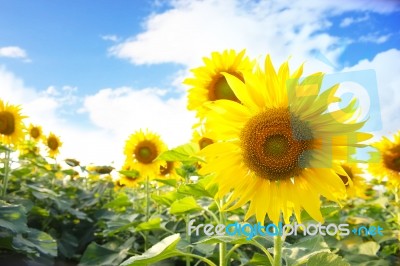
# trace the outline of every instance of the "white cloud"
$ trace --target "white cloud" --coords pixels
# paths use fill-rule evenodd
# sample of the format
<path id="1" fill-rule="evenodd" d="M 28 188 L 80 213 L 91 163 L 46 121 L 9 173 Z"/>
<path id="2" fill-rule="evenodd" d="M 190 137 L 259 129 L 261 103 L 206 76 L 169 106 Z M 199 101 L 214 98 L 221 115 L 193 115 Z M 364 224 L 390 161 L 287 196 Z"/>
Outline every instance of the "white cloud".
<path id="1" fill-rule="evenodd" d="M 226 0 L 222 1 L 211 0 L 199 1 L 177 0 L 171 2 L 172 8 L 164 12 L 151 15 L 144 23 L 144 31 L 110 48 L 109 53 L 117 57 L 127 59 L 134 64 L 145 64 L 178 63 L 190 67 L 199 64 L 200 58 L 215 50 L 230 48 L 240 49 L 247 48 L 250 55 L 257 57 L 266 53 L 270 53 L 279 61 L 285 60 L 288 55 L 292 55 L 302 61 L 311 57 L 312 51 L 318 50 L 334 63 L 349 41 L 322 32 L 332 24 L 328 20 L 329 16 L 353 10 L 361 11 L 389 12 L 399 7 L 395 2 L 387 1 L 340 1 L 336 0 L 322 1 L 251 1 Z"/>
<path id="2" fill-rule="evenodd" d="M 0 47 L 0 57 L 18 58 L 23 59 L 27 62 L 30 62 L 30 60 L 27 55 L 26 51 L 19 47 L 15 46 L 9 46 L 5 47 Z"/>
<path id="3" fill-rule="evenodd" d="M 391 36 L 391 34 L 382 35 L 378 35 L 378 33 L 372 33 L 374 34 L 370 34 L 362 36 L 359 39 L 360 42 L 368 42 L 372 43 L 381 44 L 387 41 L 388 41 Z"/>
<path id="4" fill-rule="evenodd" d="M 378 54 L 371 60 L 363 60 L 351 67 L 345 69 L 342 71 L 353 71 L 369 69 L 373 69 L 376 73 L 378 92 L 379 92 L 381 116 L 382 120 L 382 130 L 377 132 L 377 136 L 388 134 L 393 134 L 399 130 L 400 130 L 400 118 L 399 114 L 400 110 L 400 92 L 397 85 L 400 84 L 400 77 L 398 74 L 400 67 L 400 50 L 394 49 L 389 50 Z"/>
<path id="5" fill-rule="evenodd" d="M 341 21 L 343 22 L 340 23 L 340 27 L 347 27 L 353 24 L 358 23 L 365 21 L 369 19 L 369 15 L 367 14 L 363 15 L 365 16 L 357 17 L 347 17 Z"/>
<path id="6" fill-rule="evenodd" d="M 95 125 L 114 134 L 119 140 L 119 144 L 123 144 L 122 140 L 126 140 L 130 134 L 137 130 L 146 128 L 161 135 L 162 139 L 171 147 L 183 144 L 190 140 L 191 136 L 191 127 L 195 121 L 193 114 L 186 111 L 186 97 L 163 99 L 166 91 L 154 88 L 136 90 L 126 87 L 111 89 L 110 88 L 101 90 L 94 95 L 87 96 L 84 102 L 85 111 L 88 112 L 91 120 Z"/>
<path id="7" fill-rule="evenodd" d="M 108 41 L 117 42 L 119 41 L 119 37 L 115 35 L 103 35 L 100 37 L 104 40 Z"/>
<path id="8" fill-rule="evenodd" d="M 0 65 L 0 85 L 1 91 L 0 98 L 12 104 L 17 104 L 22 106 L 22 114 L 29 117 L 24 121 L 28 124 L 31 123 L 38 124 L 42 126 L 46 134 L 51 131 L 60 136 L 63 143 L 61 150 L 61 158 L 73 157 L 85 163 L 93 162 L 103 164 L 108 164 L 113 161 L 120 162 L 121 160 L 122 146 L 118 147 L 116 145 L 117 141 L 115 136 L 104 130 L 97 128 L 92 125 L 83 126 L 78 124 L 74 124 L 69 120 L 62 116 L 59 112 L 66 103 L 69 95 L 64 92 L 75 91 L 75 87 L 65 86 L 60 90 L 51 86 L 43 91 L 39 91 L 33 88 L 27 87 L 22 80 L 9 71 L 4 67 Z"/>

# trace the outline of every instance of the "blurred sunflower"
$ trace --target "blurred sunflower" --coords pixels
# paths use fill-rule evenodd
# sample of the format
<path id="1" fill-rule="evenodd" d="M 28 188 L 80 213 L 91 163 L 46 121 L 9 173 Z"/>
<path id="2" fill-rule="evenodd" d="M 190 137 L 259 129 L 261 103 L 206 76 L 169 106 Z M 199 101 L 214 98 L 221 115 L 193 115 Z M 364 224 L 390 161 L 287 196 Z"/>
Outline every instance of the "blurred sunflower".
<path id="1" fill-rule="evenodd" d="M 39 141 L 37 140 L 41 139 L 43 133 L 42 130 L 41 126 L 35 126 L 37 125 L 30 124 L 28 131 L 29 133 L 30 138 L 36 141 Z"/>
<path id="2" fill-rule="evenodd" d="M 207 134 L 206 134 L 204 129 L 199 129 L 201 130 L 194 130 L 191 142 L 197 144 L 199 149 L 200 150 L 201 150 L 207 146 L 213 144 L 214 142 L 211 138 L 207 137 Z"/>
<path id="3" fill-rule="evenodd" d="M 126 155 L 126 159 L 125 163 L 132 169 L 137 170 L 140 174 L 140 176 L 146 177 L 153 178 L 159 174 L 160 168 L 164 162 L 154 160 L 163 152 L 167 150 L 167 147 L 161 139 L 159 135 L 153 133 L 148 131 L 144 132 L 140 130 L 129 136 L 124 149 L 124 154 Z"/>
<path id="4" fill-rule="evenodd" d="M 141 176 L 140 176 L 139 172 L 133 169 L 131 165 L 127 164 L 124 164 L 120 172 L 120 177 L 115 182 L 116 187 L 120 188 L 123 187 L 128 187 L 132 188 L 140 186 L 138 185 L 145 179 Z"/>
<path id="5" fill-rule="evenodd" d="M 59 149 L 62 145 L 62 143 L 59 138 L 59 137 L 54 134 L 55 133 L 50 132 L 49 136 L 45 139 L 45 143 L 48 149 L 48 152 L 49 156 L 54 158 L 55 156 L 59 154 Z"/>
<path id="6" fill-rule="evenodd" d="M 339 176 L 342 180 L 346 187 L 347 192 L 347 196 L 350 198 L 367 198 L 366 192 L 369 187 L 366 183 L 365 179 L 362 176 L 363 172 L 356 164 L 352 164 L 348 163 L 349 164 L 341 164 L 341 166 L 346 173 L 346 175 L 343 175 L 339 174 Z"/>
<path id="7" fill-rule="evenodd" d="M 20 114 L 21 108 L 18 106 L 9 104 L 4 102 L 0 98 L 0 142 L 4 144 L 16 145 L 22 141 L 24 137 L 24 128 L 23 119 L 27 117 Z"/>
<path id="8" fill-rule="evenodd" d="M 234 50 L 226 50 L 221 53 L 217 52 L 213 52 L 210 58 L 204 57 L 203 60 L 205 65 L 192 70 L 194 77 L 185 79 L 183 83 L 191 86 L 188 93 L 188 110 L 199 110 L 198 115 L 203 116 L 202 106 L 205 102 L 223 99 L 239 102 L 239 99 L 238 99 L 228 83 L 225 77 L 222 73 L 226 72 L 242 80 L 243 80 L 243 72 L 252 71 L 254 65 L 245 54 L 245 49 L 238 53 Z"/>
<path id="9" fill-rule="evenodd" d="M 201 174 L 216 172 L 213 182 L 220 186 L 216 197 L 220 198 L 231 192 L 230 196 L 224 208 L 235 209 L 250 201 L 250 204 L 245 219 L 255 214 L 257 221 L 264 223 L 266 213 L 274 223 L 278 223 L 282 211 L 284 220 L 287 224 L 292 214 L 300 221 L 300 213 L 303 208 L 313 219 L 322 222 L 323 218 L 320 211 L 320 195 L 337 202 L 344 198 L 346 194 L 345 186 L 338 174 L 346 175 L 345 170 L 333 160 L 346 160 L 354 151 L 353 146 L 362 146 L 359 142 L 371 138 L 370 134 L 355 132 L 363 126 L 364 122 L 355 122 L 354 115 L 357 110 L 355 99 L 345 108 L 332 112 L 327 110 L 329 104 L 341 101 L 334 95 L 339 85 L 333 86 L 320 94 L 323 73 L 316 73 L 299 81 L 302 71 L 302 66 L 290 76 L 288 62 L 283 63 L 277 73 L 268 55 L 265 61 L 265 70 L 257 69 L 255 73 L 248 72 L 244 73 L 244 81 L 231 74 L 224 74 L 228 83 L 242 104 L 224 99 L 207 105 L 212 109 L 207 115 L 206 128 L 212 133 L 211 137 L 219 141 L 206 147 L 199 153 L 207 159 L 207 164 L 200 170 Z"/>
<path id="10" fill-rule="evenodd" d="M 179 168 L 179 162 L 168 161 L 164 161 L 164 163 L 160 166 L 159 177 L 163 179 L 180 179 L 181 177 L 177 174 L 176 169 Z"/>
<path id="11" fill-rule="evenodd" d="M 381 181 L 387 176 L 389 184 L 395 187 L 400 187 L 400 130 L 394 136 L 393 141 L 385 137 L 381 139 L 382 140 L 371 145 L 376 148 L 380 154 L 380 161 L 377 163 L 369 163 L 368 171 L 376 177 Z"/>

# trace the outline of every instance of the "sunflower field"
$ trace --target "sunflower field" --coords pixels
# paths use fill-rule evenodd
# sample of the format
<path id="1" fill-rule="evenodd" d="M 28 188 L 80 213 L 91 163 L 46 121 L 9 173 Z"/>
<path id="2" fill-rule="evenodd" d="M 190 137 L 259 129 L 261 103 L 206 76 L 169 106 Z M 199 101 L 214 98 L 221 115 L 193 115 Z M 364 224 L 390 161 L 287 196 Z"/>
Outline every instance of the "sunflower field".
<path id="1" fill-rule="evenodd" d="M 40 125 L 24 123 L 28 116 L 20 106 L 0 100 L 0 265 L 222 265 L 292 265 L 329 266 L 358 265 L 369 266 L 400 265 L 400 133 L 375 140 L 373 135 L 364 129 L 369 120 L 360 120 L 359 112 L 363 107 L 356 98 L 335 110 L 328 107 L 343 100 L 336 96 L 340 83 L 323 90 L 324 73 L 303 76 L 303 65 L 290 71 L 288 61 L 275 68 L 268 54 L 262 62 L 250 59 L 244 51 L 224 50 L 203 58 L 204 65 L 192 70 L 192 74 L 182 82 L 188 86 L 188 110 L 196 113 L 197 124 L 193 125 L 193 140 L 178 147 L 167 147 L 161 136 L 149 129 L 138 130 L 127 137 L 125 147 L 120 147 L 126 159 L 118 168 L 111 165 L 82 165 L 77 158 L 59 159 L 63 143 L 54 132 L 45 132 Z M 368 159 L 357 159 L 358 151 L 364 148 L 372 148 Z"/>

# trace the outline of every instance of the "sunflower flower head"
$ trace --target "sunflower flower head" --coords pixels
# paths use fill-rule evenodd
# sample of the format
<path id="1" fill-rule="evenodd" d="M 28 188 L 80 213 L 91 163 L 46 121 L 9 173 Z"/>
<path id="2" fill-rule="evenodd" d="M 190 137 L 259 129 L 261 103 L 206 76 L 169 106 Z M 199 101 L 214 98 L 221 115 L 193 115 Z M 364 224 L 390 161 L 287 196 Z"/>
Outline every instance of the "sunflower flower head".
<path id="1" fill-rule="evenodd" d="M 48 152 L 49 156 L 53 158 L 57 156 L 60 152 L 60 150 L 59 150 L 62 145 L 62 143 L 59 138 L 59 137 L 54 134 L 55 133 L 50 132 L 50 133 L 45 140 L 45 144 L 48 150 Z"/>
<path id="2" fill-rule="evenodd" d="M 400 187 L 400 130 L 394 136 L 392 141 L 388 137 L 384 137 L 378 142 L 371 145 L 378 150 L 379 154 L 379 163 L 370 163 L 368 169 L 380 182 L 385 178 L 387 178 L 389 183 L 392 187 Z"/>
<path id="3" fill-rule="evenodd" d="M 348 163 L 344 163 L 346 164 L 341 164 L 341 168 L 342 167 L 346 174 L 347 175 L 339 174 L 339 175 L 346 187 L 347 193 L 347 197 L 350 198 L 367 198 L 366 192 L 369 187 L 366 182 L 362 175 L 363 173 L 362 169 L 360 169 L 356 164 Z"/>
<path id="4" fill-rule="evenodd" d="M 144 181 L 144 179 L 140 174 L 139 172 L 132 168 L 132 165 L 130 164 L 125 163 L 122 167 L 121 171 L 120 172 L 120 176 L 115 182 L 115 184 L 116 188 L 120 188 L 125 187 L 134 188 L 139 186 L 140 182 Z"/>
<path id="5" fill-rule="evenodd" d="M 21 108 L 18 106 L 9 104 L 4 102 L 0 98 L 0 143 L 8 145 L 16 145 L 20 143 L 24 138 L 24 128 L 23 119 L 27 117 L 21 115 Z"/>
<path id="6" fill-rule="evenodd" d="M 127 141 L 124 149 L 124 153 L 126 157 L 125 164 L 129 165 L 130 168 L 139 171 L 140 176 L 152 178 L 158 176 L 160 169 L 164 162 L 155 159 L 163 152 L 167 150 L 167 147 L 161 139 L 160 136 L 149 131 L 144 131 L 140 130 L 130 135 Z"/>
<path id="7" fill-rule="evenodd" d="M 41 139 L 43 134 L 41 125 L 40 127 L 36 125 L 30 124 L 28 131 L 29 132 L 29 136 L 32 140 L 37 141 Z"/>
<path id="8" fill-rule="evenodd" d="M 223 73 L 228 73 L 242 80 L 243 80 L 243 72 L 252 71 L 254 65 L 245 54 L 245 49 L 238 53 L 234 50 L 226 50 L 221 53 L 217 52 L 213 52 L 210 58 L 203 58 L 204 65 L 192 70 L 194 77 L 185 79 L 184 84 L 191 86 L 188 93 L 188 110 L 197 110 L 198 117 L 203 117 L 205 112 L 203 105 L 205 102 L 223 99 L 239 102 L 239 100 L 228 83 Z"/>
<path id="9" fill-rule="evenodd" d="M 320 211 L 320 197 L 323 196 L 330 200 L 338 202 L 346 197 L 346 188 L 339 175 L 347 175 L 335 160 L 348 160 L 350 154 L 355 152 L 353 147 L 370 138 L 370 134 L 358 132 L 365 122 L 356 122 L 354 117 L 357 110 L 356 102 L 352 101 L 348 106 L 330 113 L 328 105 L 341 100 L 334 96 L 338 84 L 320 93 L 324 74 L 316 73 L 301 80 L 302 66 L 290 75 L 288 62 L 283 63 L 277 72 L 267 55 L 264 69 L 258 68 L 253 72 L 245 72 L 242 79 L 227 73 L 223 74 L 239 101 L 221 100 L 206 105 L 210 108 L 205 123 L 206 128 L 216 142 L 204 148 L 200 153 L 208 163 L 200 170 L 200 174 L 215 173 L 213 181 L 220 187 L 216 196 L 220 198 L 227 194 L 231 194 L 225 206 L 229 210 L 243 206 L 246 202 L 250 202 L 245 220 L 254 215 L 258 221 L 263 223 L 266 215 L 275 223 L 279 222 L 282 214 L 285 222 L 289 224 L 289 218 L 294 214 L 299 222 L 302 209 L 316 220 L 322 222 L 323 218 Z"/>

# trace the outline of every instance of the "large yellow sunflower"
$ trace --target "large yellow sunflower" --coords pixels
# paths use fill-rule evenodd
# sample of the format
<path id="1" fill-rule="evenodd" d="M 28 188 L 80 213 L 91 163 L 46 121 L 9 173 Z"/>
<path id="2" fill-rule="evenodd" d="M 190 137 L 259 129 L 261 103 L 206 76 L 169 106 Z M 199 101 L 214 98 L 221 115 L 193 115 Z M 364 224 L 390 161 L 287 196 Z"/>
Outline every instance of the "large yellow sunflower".
<path id="1" fill-rule="evenodd" d="M 23 119 L 27 117 L 20 115 L 21 108 L 18 106 L 9 104 L 4 102 L 0 98 L 0 143 L 11 145 L 16 145 L 24 139 L 24 128 Z"/>
<path id="2" fill-rule="evenodd" d="M 48 150 L 48 152 L 49 156 L 54 158 L 55 156 L 59 154 L 60 150 L 59 150 L 62 145 L 62 143 L 59 138 L 59 137 L 54 134 L 55 133 L 50 132 L 49 136 L 45 139 L 45 144 Z"/>
<path id="3" fill-rule="evenodd" d="M 31 124 L 30 125 L 28 130 L 30 138 L 36 141 L 37 141 L 41 138 L 43 133 L 42 131 L 42 127 L 40 126 L 35 125 Z"/>
<path id="4" fill-rule="evenodd" d="M 367 198 L 366 192 L 369 187 L 366 182 L 366 180 L 362 177 L 363 171 L 355 164 L 349 163 L 345 163 L 347 164 L 341 164 L 341 165 L 343 169 L 346 173 L 346 175 L 339 175 L 346 187 L 347 192 L 347 196 L 350 198 Z"/>
<path id="5" fill-rule="evenodd" d="M 192 70 L 194 77 L 185 79 L 183 83 L 191 86 L 188 93 L 188 110 L 197 110 L 200 117 L 205 113 L 202 106 L 205 102 L 218 100 L 221 99 L 225 99 L 239 102 L 239 99 L 235 95 L 223 74 L 225 72 L 235 76 L 243 81 L 243 72 L 252 71 L 254 65 L 245 54 L 245 49 L 238 53 L 234 50 L 226 50 L 221 53 L 217 52 L 213 52 L 210 58 L 205 57 L 203 60 L 205 65 Z"/>
<path id="6" fill-rule="evenodd" d="M 144 132 L 141 129 L 130 136 L 126 143 L 124 150 L 124 154 L 126 155 L 126 159 L 125 163 L 131 168 L 139 171 L 141 177 L 146 177 L 153 178 L 159 175 L 160 168 L 164 163 L 161 161 L 154 161 L 161 153 L 167 150 L 167 147 L 161 139 L 159 135 L 153 133 L 148 131 Z"/>
<path id="7" fill-rule="evenodd" d="M 371 138 L 370 134 L 356 132 L 363 126 L 364 122 L 355 122 L 356 102 L 352 101 L 346 108 L 329 113 L 327 109 L 329 104 L 340 101 L 335 95 L 338 85 L 332 87 L 320 94 L 323 73 L 316 73 L 300 81 L 302 66 L 290 76 L 288 62 L 283 63 L 277 73 L 268 55 L 265 61 L 265 70 L 258 69 L 253 73 L 244 73 L 244 81 L 231 74 L 224 73 L 228 83 L 241 103 L 225 100 L 221 100 L 208 105 L 211 110 L 207 115 L 206 126 L 213 138 L 220 141 L 203 149 L 200 154 L 206 157 L 207 163 L 200 171 L 201 174 L 216 172 L 213 182 L 219 185 L 218 198 L 231 192 L 225 207 L 229 209 L 237 208 L 250 201 L 250 204 L 245 219 L 255 214 L 257 220 L 263 223 L 266 215 L 275 223 L 279 222 L 281 213 L 287 224 L 293 212 L 299 222 L 302 208 L 317 221 L 323 221 L 320 209 L 320 195 L 337 202 L 346 196 L 346 188 L 338 174 L 347 175 L 336 159 L 346 161 L 354 151 L 354 146 L 360 146 L 359 142 Z"/>
<path id="8" fill-rule="evenodd" d="M 392 141 L 386 137 L 383 137 L 382 140 L 371 145 L 379 151 L 380 155 L 380 159 L 378 163 L 369 163 L 368 171 L 376 177 L 381 181 L 386 177 L 387 177 L 390 184 L 395 187 L 400 187 L 400 130 L 394 136 L 393 141 Z"/>

